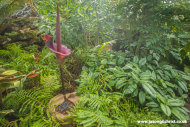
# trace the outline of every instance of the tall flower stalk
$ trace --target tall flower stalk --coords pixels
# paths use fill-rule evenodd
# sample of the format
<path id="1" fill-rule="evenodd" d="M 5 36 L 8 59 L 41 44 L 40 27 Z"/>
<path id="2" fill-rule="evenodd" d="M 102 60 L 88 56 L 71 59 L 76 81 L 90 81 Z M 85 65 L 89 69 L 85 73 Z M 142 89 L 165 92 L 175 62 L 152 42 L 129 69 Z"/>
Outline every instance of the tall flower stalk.
<path id="1" fill-rule="evenodd" d="M 72 50 L 68 49 L 65 45 L 62 45 L 61 37 L 60 22 L 59 11 L 59 7 L 57 3 L 57 12 L 56 27 L 56 43 L 53 43 L 53 36 L 47 35 L 44 37 L 44 41 L 45 40 L 47 41 L 46 46 L 52 51 L 56 54 L 57 60 L 59 65 L 60 71 L 61 85 L 62 83 L 63 94 L 65 95 L 65 89 L 63 76 L 63 72 L 62 65 L 65 58 L 70 55 L 71 51 Z M 63 97 L 67 98 L 65 96 Z"/>

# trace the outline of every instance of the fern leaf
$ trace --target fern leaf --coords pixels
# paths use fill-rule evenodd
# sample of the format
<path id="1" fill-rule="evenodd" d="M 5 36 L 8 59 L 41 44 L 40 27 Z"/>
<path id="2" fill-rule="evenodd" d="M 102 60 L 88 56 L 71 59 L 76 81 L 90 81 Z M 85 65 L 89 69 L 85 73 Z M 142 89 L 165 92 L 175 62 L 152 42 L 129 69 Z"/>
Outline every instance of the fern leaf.
<path id="1" fill-rule="evenodd" d="M 107 117 L 107 115 L 100 111 L 94 111 L 88 110 L 90 111 L 82 111 L 78 113 L 78 118 L 82 119 L 81 120 L 80 124 L 81 124 L 85 127 L 93 126 L 96 125 L 97 122 L 98 126 L 106 127 L 111 125 L 113 122 L 110 118 Z"/>

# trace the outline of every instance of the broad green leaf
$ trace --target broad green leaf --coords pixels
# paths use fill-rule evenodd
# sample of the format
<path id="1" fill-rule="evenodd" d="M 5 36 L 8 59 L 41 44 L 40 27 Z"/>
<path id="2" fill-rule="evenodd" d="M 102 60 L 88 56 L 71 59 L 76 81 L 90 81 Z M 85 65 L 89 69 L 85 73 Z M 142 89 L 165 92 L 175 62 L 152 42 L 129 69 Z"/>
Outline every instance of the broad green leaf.
<path id="1" fill-rule="evenodd" d="M 146 43 L 146 47 L 149 47 L 151 45 L 151 41 L 147 41 Z"/>
<path id="2" fill-rule="evenodd" d="M 163 79 L 164 75 L 162 70 L 156 70 L 156 71 Z"/>
<path id="3" fill-rule="evenodd" d="M 138 56 L 134 56 L 136 57 L 133 57 L 133 61 L 134 63 L 138 63 L 139 59 L 138 60 Z"/>
<path id="4" fill-rule="evenodd" d="M 85 62 L 91 67 L 93 67 L 94 66 L 94 62 Z"/>
<path id="5" fill-rule="evenodd" d="M 177 70 L 172 69 L 170 70 L 173 77 L 177 77 L 178 75 L 176 71 Z"/>
<path id="6" fill-rule="evenodd" d="M 154 112 L 161 112 L 163 111 L 159 108 L 151 108 L 151 110 L 149 111 Z"/>
<path id="7" fill-rule="evenodd" d="M 125 60 L 125 57 L 119 57 L 118 62 L 119 65 L 123 64 Z"/>
<path id="8" fill-rule="evenodd" d="M 168 88 L 166 89 L 168 93 L 171 93 L 169 94 L 173 97 L 175 97 L 175 93 L 172 88 Z"/>
<path id="9" fill-rule="evenodd" d="M 8 110 L 2 110 L 1 109 L 0 114 L 8 114 L 14 112 L 14 110 L 10 109 Z"/>
<path id="10" fill-rule="evenodd" d="M 143 104 L 145 101 L 146 94 L 142 91 L 140 91 L 139 94 L 139 100 L 140 104 Z"/>
<path id="11" fill-rule="evenodd" d="M 177 107 L 178 111 L 184 115 L 187 121 L 188 119 L 189 121 L 189 118 L 188 111 L 186 110 L 183 109 L 185 108 Z"/>
<path id="12" fill-rule="evenodd" d="M 163 97 L 158 93 L 157 92 L 157 97 L 161 102 L 165 104 L 166 102 L 164 98 L 165 97 Z"/>
<path id="13" fill-rule="evenodd" d="M 178 92 L 180 95 L 181 97 L 183 95 L 183 91 L 179 86 L 178 88 Z"/>
<path id="14" fill-rule="evenodd" d="M 141 73 L 140 75 L 140 79 L 143 80 L 149 80 L 151 77 L 152 76 L 144 73 Z"/>
<path id="15" fill-rule="evenodd" d="M 139 62 L 139 65 L 142 66 L 146 64 L 146 58 L 141 58 Z"/>
<path id="16" fill-rule="evenodd" d="M 171 83 L 167 81 L 165 81 L 165 84 L 170 87 L 175 88 L 176 88 L 176 85 Z"/>
<path id="17" fill-rule="evenodd" d="M 132 72 L 130 73 L 134 80 L 139 81 L 138 75 Z"/>
<path id="18" fill-rule="evenodd" d="M 184 113 L 182 113 L 175 107 L 171 109 L 172 114 L 173 114 L 180 120 L 186 120 L 186 117 L 182 114 Z"/>
<path id="19" fill-rule="evenodd" d="M 156 75 L 154 71 L 152 71 L 152 79 L 155 80 L 156 80 Z"/>
<path id="20" fill-rule="evenodd" d="M 181 88 L 186 92 L 188 92 L 188 90 L 186 85 L 187 84 L 182 81 L 178 81 L 178 83 L 180 87 Z"/>
<path id="21" fill-rule="evenodd" d="M 182 75 L 182 78 L 188 81 L 190 81 L 190 76 L 186 75 Z"/>
<path id="22" fill-rule="evenodd" d="M 147 60 L 147 61 L 151 61 L 152 59 L 152 55 L 148 55 Z"/>
<path id="23" fill-rule="evenodd" d="M 187 108 L 183 107 L 181 107 L 183 110 L 189 113 L 190 113 L 190 112 Z"/>
<path id="24" fill-rule="evenodd" d="M 158 61 L 160 57 L 159 56 L 157 53 L 153 53 L 153 58 L 154 58 Z"/>
<path id="25" fill-rule="evenodd" d="M 159 94 L 163 96 L 163 97 L 167 96 L 164 94 L 165 92 L 162 88 L 161 90 L 159 86 L 157 89 L 158 93 Z"/>
<path id="26" fill-rule="evenodd" d="M 159 66 L 158 61 L 154 60 L 151 62 L 156 65 L 158 68 Z"/>
<path id="27" fill-rule="evenodd" d="M 143 84 L 142 85 L 145 91 L 151 95 L 152 97 L 156 98 L 156 92 L 152 86 L 147 83 Z"/>
<path id="28" fill-rule="evenodd" d="M 171 74 L 167 71 L 164 71 L 165 75 L 166 75 L 171 78 L 172 78 Z"/>
<path id="29" fill-rule="evenodd" d="M 132 93 L 132 97 L 134 97 L 138 96 L 138 89 L 134 89 L 136 90 Z"/>
<path id="30" fill-rule="evenodd" d="M 171 114 L 171 111 L 169 107 L 168 106 L 161 103 L 160 105 L 163 112 L 168 116 L 172 115 Z"/>
<path id="31" fill-rule="evenodd" d="M 123 92 L 124 94 L 124 95 L 133 93 L 137 87 L 137 85 L 133 85 L 135 84 L 131 85 L 125 88 Z"/>
<path id="32" fill-rule="evenodd" d="M 183 93 L 182 98 L 186 99 L 188 96 L 188 94 L 184 94 Z"/>
<path id="33" fill-rule="evenodd" d="M 126 79 L 119 79 L 116 83 L 116 88 L 119 89 L 125 85 L 126 85 Z"/>
<path id="34" fill-rule="evenodd" d="M 156 103 L 154 102 L 150 102 L 146 104 L 146 106 L 156 108 L 160 106 Z"/>
<path id="35" fill-rule="evenodd" d="M 152 72 L 150 70 L 147 70 L 141 74 L 149 75 L 151 78 Z"/>
<path id="36" fill-rule="evenodd" d="M 126 64 L 123 68 L 125 71 L 125 69 L 129 69 L 133 70 L 133 65 L 129 63 L 130 64 Z"/>
<path id="37" fill-rule="evenodd" d="M 13 75 L 17 73 L 19 71 L 13 70 L 8 70 L 4 72 L 1 74 L 8 75 Z"/>
<path id="38" fill-rule="evenodd" d="M 168 65 L 163 65 L 162 67 L 167 70 L 172 70 L 172 66 Z"/>
<path id="39" fill-rule="evenodd" d="M 173 99 L 168 99 L 167 103 L 168 103 L 169 106 L 184 106 L 185 104 L 186 103 L 182 100 L 178 99 L 171 98 Z"/>
<path id="40" fill-rule="evenodd" d="M 147 65 L 147 68 L 151 70 L 152 72 L 154 70 L 152 66 L 151 65 Z"/>
<path id="41" fill-rule="evenodd" d="M 107 60 L 105 59 L 104 58 L 101 62 L 101 64 L 105 65 L 106 63 L 107 65 Z"/>
<path id="42" fill-rule="evenodd" d="M 161 82 L 161 85 L 165 88 L 167 88 L 167 86 L 165 82 Z"/>
<path id="43" fill-rule="evenodd" d="M 8 88 L 15 88 L 19 87 L 21 82 L 19 81 L 15 81 L 14 80 L 13 85 L 12 85 Z"/>

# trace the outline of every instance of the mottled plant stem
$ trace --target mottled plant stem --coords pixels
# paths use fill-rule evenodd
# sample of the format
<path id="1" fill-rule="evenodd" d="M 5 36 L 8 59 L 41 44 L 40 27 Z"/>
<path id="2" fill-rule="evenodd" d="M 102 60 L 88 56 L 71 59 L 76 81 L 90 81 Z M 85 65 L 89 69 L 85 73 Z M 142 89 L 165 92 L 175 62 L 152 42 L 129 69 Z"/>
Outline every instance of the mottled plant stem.
<path id="1" fill-rule="evenodd" d="M 2 99 L 2 91 L 0 89 L 0 105 L 2 105 L 3 104 Z"/>
<path id="2" fill-rule="evenodd" d="M 59 65 L 61 75 L 60 76 L 62 88 L 64 97 L 65 101 L 66 99 L 66 94 L 65 96 L 66 93 L 64 84 L 63 73 L 62 64 L 60 62 Z"/>

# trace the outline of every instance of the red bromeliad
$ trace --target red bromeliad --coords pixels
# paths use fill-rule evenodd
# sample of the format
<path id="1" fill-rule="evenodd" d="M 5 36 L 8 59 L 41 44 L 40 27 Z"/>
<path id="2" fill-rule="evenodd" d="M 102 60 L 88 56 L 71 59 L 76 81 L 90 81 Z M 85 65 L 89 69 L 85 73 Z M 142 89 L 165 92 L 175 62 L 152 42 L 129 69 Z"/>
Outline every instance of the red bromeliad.
<path id="1" fill-rule="evenodd" d="M 57 5 L 57 12 L 56 27 L 56 43 L 53 42 L 53 36 L 47 35 L 44 37 L 44 41 L 45 40 L 47 41 L 46 45 L 49 49 L 55 53 L 59 64 L 61 75 L 60 77 L 62 82 L 63 93 L 65 94 L 65 90 L 63 76 L 62 64 L 65 58 L 70 55 L 71 51 L 72 50 L 68 49 L 65 45 L 62 45 L 61 36 L 60 23 L 59 10 L 58 3 Z M 65 98 L 66 100 L 66 97 Z"/>

